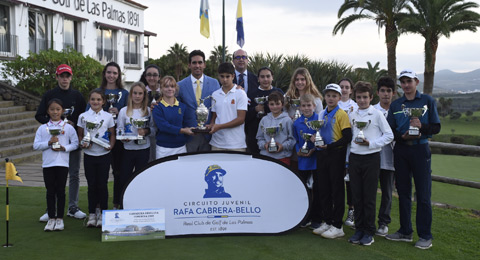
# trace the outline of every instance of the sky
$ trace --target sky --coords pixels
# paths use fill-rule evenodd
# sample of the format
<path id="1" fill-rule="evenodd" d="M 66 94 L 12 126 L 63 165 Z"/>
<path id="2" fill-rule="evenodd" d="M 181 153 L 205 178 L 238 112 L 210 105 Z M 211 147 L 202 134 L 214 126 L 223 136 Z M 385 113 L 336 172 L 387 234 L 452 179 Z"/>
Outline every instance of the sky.
<path id="1" fill-rule="evenodd" d="M 382 69 L 387 68 L 387 53 L 384 34 L 384 29 L 379 29 L 373 20 L 363 20 L 350 24 L 343 34 L 332 35 L 333 26 L 338 22 L 337 12 L 344 0 L 242 0 L 245 38 L 244 48 L 250 55 L 256 53 L 284 54 L 288 55 L 303 54 L 312 59 L 333 60 L 346 63 L 356 67 L 367 67 L 367 61 L 373 64 L 379 62 Z M 206 38 L 200 34 L 200 21 L 199 16 L 200 0 L 179 0 L 171 1 L 145 0 L 140 2 L 149 7 L 144 13 L 145 18 L 144 29 L 156 33 L 158 37 L 150 37 L 150 58 L 158 58 L 167 53 L 168 49 L 177 42 L 187 46 L 188 51 L 199 49 L 209 56 L 214 46 L 222 45 L 222 0 L 209 0 L 210 10 L 210 38 Z M 468 72 L 480 68 L 480 32 L 458 32 L 451 34 L 450 38 L 440 38 L 435 71 L 449 69 L 458 72 Z M 406 68 L 412 69 L 419 73 L 424 72 L 424 40 L 420 35 L 409 34 L 400 36 L 397 48 L 397 72 Z M 236 18 L 237 0 L 225 0 L 225 42 L 230 53 L 240 48 L 236 42 Z M 480 4 L 480 0 L 472 1 Z"/>

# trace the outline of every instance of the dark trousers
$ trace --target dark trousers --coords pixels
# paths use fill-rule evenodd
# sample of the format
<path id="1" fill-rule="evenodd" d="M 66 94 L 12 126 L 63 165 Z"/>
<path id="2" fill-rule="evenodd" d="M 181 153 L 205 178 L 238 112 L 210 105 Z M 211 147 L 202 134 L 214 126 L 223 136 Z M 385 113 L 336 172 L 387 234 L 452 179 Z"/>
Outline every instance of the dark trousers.
<path id="1" fill-rule="evenodd" d="M 314 183 L 318 183 L 318 198 L 320 198 L 321 211 L 323 214 L 323 219 L 328 225 L 332 225 L 337 228 L 341 228 L 343 223 L 343 217 L 345 209 L 344 169 L 345 167 L 346 148 L 342 148 L 340 149 L 331 149 L 327 151 L 317 151 L 317 168 L 318 182 L 314 178 Z"/>
<path id="2" fill-rule="evenodd" d="M 347 204 L 349 207 L 349 209 L 353 208 L 353 202 L 352 198 L 351 183 L 349 182 L 345 182 L 346 196 L 347 200 Z M 348 172 L 348 169 L 347 170 Z"/>
<path id="3" fill-rule="evenodd" d="M 307 192 L 309 192 L 310 204 L 310 210 L 306 220 L 309 221 L 311 220 L 315 222 L 320 223 L 322 222 L 321 208 L 320 201 L 319 202 L 317 187 L 315 187 L 315 176 L 318 176 L 317 175 L 314 170 L 299 170 L 299 176 L 303 183 L 306 185 L 311 175 L 313 178 L 314 182 L 311 190 L 307 188 Z"/>
<path id="4" fill-rule="evenodd" d="M 113 204 L 120 204 L 120 198 L 122 189 L 121 182 L 121 170 L 123 159 L 124 148 L 123 143 L 120 141 L 115 143 L 114 147 L 111 152 L 112 156 L 111 162 L 113 178 L 114 178 L 113 193 Z"/>
<path id="5" fill-rule="evenodd" d="M 249 152 L 253 154 L 258 154 L 260 153 L 260 149 L 259 149 L 256 137 L 259 125 L 260 119 L 256 118 L 250 121 L 245 123 L 246 142 L 247 148 L 247 152 Z"/>
<path id="6" fill-rule="evenodd" d="M 124 152 L 121 170 L 121 190 L 120 194 L 122 194 L 124 189 L 126 188 L 127 183 L 133 175 L 134 169 L 137 171 L 141 169 L 147 165 L 149 160 L 150 148 L 139 150 L 124 150 Z"/>
<path id="7" fill-rule="evenodd" d="M 390 211 L 391 213 L 392 196 L 394 180 L 394 171 L 381 169 L 379 175 L 380 187 L 382 195 L 381 196 L 381 202 L 378 214 L 378 225 L 384 225 L 388 226 L 391 222 Z"/>
<path id="8" fill-rule="evenodd" d="M 52 219 L 57 218 L 63 218 L 65 209 L 65 190 L 66 182 L 68 174 L 68 167 L 55 166 L 53 167 L 43 168 L 43 175 L 45 186 L 47 190 L 46 195 L 48 216 Z"/>
<path id="9" fill-rule="evenodd" d="M 420 238 L 427 239 L 432 239 L 431 229 L 432 219 L 431 194 L 431 153 L 428 144 L 419 144 L 411 146 L 397 142 L 394 148 L 394 156 L 395 176 L 396 186 L 399 198 L 400 228 L 398 232 L 405 235 L 411 234 L 413 231 L 411 221 L 411 209 L 412 203 L 411 199 L 412 189 L 412 176 L 414 180 L 417 199 L 416 222 L 417 233 Z"/>
<path id="10" fill-rule="evenodd" d="M 97 204 L 101 204 L 100 205 L 101 210 L 108 209 L 108 188 L 107 184 L 108 182 L 109 172 L 111 160 L 111 153 L 100 156 L 91 156 L 84 153 L 84 168 L 88 186 L 88 203 L 89 213 L 95 213 L 95 211 Z"/>
<path id="11" fill-rule="evenodd" d="M 350 186 L 352 191 L 353 198 L 355 225 L 356 230 L 360 231 L 373 236 L 376 230 L 375 222 L 376 210 L 376 204 L 377 186 L 380 169 L 380 153 L 378 152 L 373 154 L 361 155 L 351 153 L 349 159 Z"/>

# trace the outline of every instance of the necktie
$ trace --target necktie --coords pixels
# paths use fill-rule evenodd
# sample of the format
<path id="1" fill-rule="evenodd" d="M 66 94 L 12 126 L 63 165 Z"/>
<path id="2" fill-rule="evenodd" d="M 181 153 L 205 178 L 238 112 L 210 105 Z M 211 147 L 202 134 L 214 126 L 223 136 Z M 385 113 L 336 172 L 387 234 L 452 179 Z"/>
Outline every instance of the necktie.
<path id="1" fill-rule="evenodd" d="M 245 74 L 243 73 L 242 72 L 239 76 L 238 83 L 238 85 L 244 88 L 245 87 L 244 84 L 244 78 Z"/>
<path id="2" fill-rule="evenodd" d="M 195 96 L 196 97 L 197 105 L 201 104 L 200 103 L 201 95 L 201 91 L 200 80 L 196 80 L 196 84 L 197 84 Z"/>

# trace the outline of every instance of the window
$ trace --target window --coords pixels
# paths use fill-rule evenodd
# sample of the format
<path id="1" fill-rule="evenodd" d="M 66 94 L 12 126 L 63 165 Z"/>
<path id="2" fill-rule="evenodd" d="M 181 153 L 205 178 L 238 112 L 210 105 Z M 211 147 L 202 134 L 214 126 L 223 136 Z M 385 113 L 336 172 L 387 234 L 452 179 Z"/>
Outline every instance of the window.
<path id="1" fill-rule="evenodd" d="M 66 19 L 64 19 L 64 30 L 63 34 L 64 38 L 64 44 L 63 49 L 71 48 L 80 51 L 78 44 L 78 37 L 77 32 L 78 34 L 77 26 L 77 22 L 72 20 Z"/>
<path id="2" fill-rule="evenodd" d="M 48 16 L 46 14 L 29 11 L 28 15 L 29 23 L 29 41 L 30 51 L 37 53 L 41 51 L 49 48 L 50 46 L 48 39 L 48 34 L 47 30 L 48 26 L 47 21 Z"/>
<path id="3" fill-rule="evenodd" d="M 97 58 L 100 62 L 105 63 L 112 61 L 116 61 L 116 52 L 114 43 L 113 30 L 109 29 L 99 28 L 97 28 Z"/>
<path id="4" fill-rule="evenodd" d="M 7 57 L 16 57 L 17 36 L 10 34 L 10 10 L 9 6 L 0 5 L 0 56 Z"/>
<path id="5" fill-rule="evenodd" d="M 124 45 L 124 63 L 126 64 L 135 65 L 139 65 L 140 61 L 139 44 L 139 36 L 134 34 L 125 33 L 124 40 L 125 40 Z"/>

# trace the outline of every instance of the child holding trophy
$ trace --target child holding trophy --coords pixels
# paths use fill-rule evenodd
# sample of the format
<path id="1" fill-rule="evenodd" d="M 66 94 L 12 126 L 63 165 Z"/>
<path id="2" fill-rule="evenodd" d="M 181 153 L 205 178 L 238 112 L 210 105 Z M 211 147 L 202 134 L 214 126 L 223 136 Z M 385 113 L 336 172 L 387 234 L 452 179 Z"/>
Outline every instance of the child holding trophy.
<path id="1" fill-rule="evenodd" d="M 107 185 L 111 159 L 111 151 L 115 144 L 115 136 L 114 121 L 112 115 L 102 109 L 106 101 L 104 93 L 99 89 L 95 89 L 90 92 L 88 100 L 89 100 L 90 109 L 80 115 L 78 122 L 78 136 L 81 141 L 80 145 L 84 150 L 84 166 L 88 187 L 88 201 L 89 215 L 87 227 L 101 227 L 102 223 L 102 210 L 108 209 L 108 189 Z"/>
<path id="2" fill-rule="evenodd" d="M 268 156 L 279 160 L 290 166 L 290 157 L 292 153 L 292 150 L 295 144 L 295 140 L 293 136 L 292 127 L 293 123 L 286 112 L 283 111 L 284 101 L 283 95 L 277 91 L 273 91 L 268 97 L 268 107 L 271 112 L 261 119 L 256 137 L 259 149 L 260 149 L 260 154 Z"/>
<path id="3" fill-rule="evenodd" d="M 42 150 L 42 164 L 44 181 L 47 192 L 47 209 L 49 219 L 44 229 L 45 231 L 64 230 L 64 225 L 63 219 L 65 208 L 65 189 L 68 172 L 69 162 L 69 153 L 78 148 L 78 140 L 75 129 L 65 121 L 60 119 L 64 111 L 62 101 L 53 97 L 47 104 L 47 113 L 50 118 L 49 122 L 40 126 L 36 133 L 33 145 L 34 150 Z"/>
<path id="4" fill-rule="evenodd" d="M 380 152 L 382 148 L 393 140 L 393 134 L 384 115 L 370 104 L 373 98 L 373 89 L 371 83 L 360 81 L 355 84 L 354 93 L 358 108 L 350 113 L 350 120 L 352 127 L 353 136 L 349 159 L 349 167 L 351 187 L 353 196 L 353 202 L 355 210 L 355 226 L 356 232 L 348 241 L 354 244 L 371 245 L 374 241 L 373 236 L 376 231 L 375 223 L 377 186 L 380 169 Z"/>
<path id="5" fill-rule="evenodd" d="M 129 178 L 131 177 L 134 170 L 138 170 L 144 167 L 149 162 L 150 146 L 150 138 L 147 137 L 154 131 L 151 122 L 151 117 L 148 94 L 145 85 L 141 82 L 136 82 L 132 84 L 128 97 L 127 106 L 121 109 L 117 121 L 117 132 L 116 136 L 118 140 L 122 140 L 124 147 L 124 151 L 121 170 L 120 178 L 121 186 L 123 189 Z"/>

